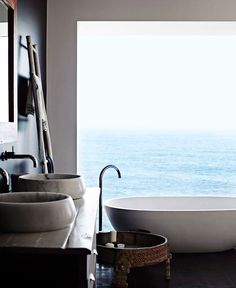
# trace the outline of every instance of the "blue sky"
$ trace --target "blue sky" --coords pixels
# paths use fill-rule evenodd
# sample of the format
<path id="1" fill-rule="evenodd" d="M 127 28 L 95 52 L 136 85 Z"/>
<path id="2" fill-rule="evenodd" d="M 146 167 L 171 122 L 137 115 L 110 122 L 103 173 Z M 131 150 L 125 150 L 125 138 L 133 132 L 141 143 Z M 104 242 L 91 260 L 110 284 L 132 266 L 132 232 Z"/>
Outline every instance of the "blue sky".
<path id="1" fill-rule="evenodd" d="M 78 26 L 78 88 L 79 128 L 124 128 L 189 129 L 234 130 L 236 126 L 236 87 L 235 83 L 236 75 L 236 29 L 235 22 L 223 23 L 195 22 L 190 24 L 181 22 L 179 24 L 158 22 L 150 23 L 145 28 L 145 22 L 134 23 L 116 22 L 80 22 Z M 158 29 L 152 29 L 156 25 Z"/>

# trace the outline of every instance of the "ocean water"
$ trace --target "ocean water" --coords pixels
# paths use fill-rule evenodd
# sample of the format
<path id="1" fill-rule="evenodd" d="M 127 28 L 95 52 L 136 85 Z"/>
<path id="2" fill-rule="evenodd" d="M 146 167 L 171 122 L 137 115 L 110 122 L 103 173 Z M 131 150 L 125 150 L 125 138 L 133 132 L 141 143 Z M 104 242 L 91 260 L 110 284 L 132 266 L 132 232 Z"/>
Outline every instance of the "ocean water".
<path id="1" fill-rule="evenodd" d="M 114 169 L 110 169 L 105 172 L 103 178 L 103 200 L 118 197 L 128 196 L 183 195 L 236 195 L 236 133 L 230 133 L 203 131 L 171 131 L 167 132 L 151 130 L 80 130 L 80 143 L 79 172 L 85 179 L 86 186 L 98 186 L 99 175 L 103 167 L 109 164 L 113 164 L 117 166 L 121 172 L 123 178 L 119 179 Z M 104 225 L 105 229 L 110 229 L 110 223 L 104 215 Z"/>

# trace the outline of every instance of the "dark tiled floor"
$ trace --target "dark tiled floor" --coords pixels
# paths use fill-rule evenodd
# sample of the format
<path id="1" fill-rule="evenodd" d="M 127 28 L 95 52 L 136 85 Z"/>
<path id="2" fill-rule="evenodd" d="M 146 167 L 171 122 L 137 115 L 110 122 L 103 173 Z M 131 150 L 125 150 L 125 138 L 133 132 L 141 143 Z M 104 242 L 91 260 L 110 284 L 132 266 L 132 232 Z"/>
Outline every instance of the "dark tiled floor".
<path id="1" fill-rule="evenodd" d="M 129 288 L 198 288 L 236 288 L 236 251 L 234 250 L 224 252 L 216 253 L 192 254 L 173 254 L 171 264 L 171 281 L 166 281 L 164 276 L 165 268 L 163 263 L 153 266 L 142 268 L 131 269 L 128 279 Z M 97 265 L 97 288 L 108 288 L 112 287 L 111 282 L 112 284 L 113 269 L 107 266 Z"/>

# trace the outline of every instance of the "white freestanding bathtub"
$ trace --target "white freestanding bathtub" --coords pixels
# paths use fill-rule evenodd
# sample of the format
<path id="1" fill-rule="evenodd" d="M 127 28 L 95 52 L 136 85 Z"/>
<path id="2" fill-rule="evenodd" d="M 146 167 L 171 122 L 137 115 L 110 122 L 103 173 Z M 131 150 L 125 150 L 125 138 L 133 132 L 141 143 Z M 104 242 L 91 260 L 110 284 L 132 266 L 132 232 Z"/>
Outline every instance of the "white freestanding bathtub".
<path id="1" fill-rule="evenodd" d="M 136 197 L 120 198 L 107 200 L 104 204 L 107 215 L 112 225 L 117 231 L 136 230 L 145 230 L 168 237 L 171 252 L 214 252 L 228 250 L 236 247 L 236 197 L 193 197 Z"/>

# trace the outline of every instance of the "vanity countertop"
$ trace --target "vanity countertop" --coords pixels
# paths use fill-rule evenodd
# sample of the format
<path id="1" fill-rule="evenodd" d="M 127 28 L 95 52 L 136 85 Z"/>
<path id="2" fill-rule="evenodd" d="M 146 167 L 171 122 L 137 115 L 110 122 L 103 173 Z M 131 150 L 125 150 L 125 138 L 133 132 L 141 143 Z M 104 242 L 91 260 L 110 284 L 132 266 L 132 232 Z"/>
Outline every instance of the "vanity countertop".
<path id="1" fill-rule="evenodd" d="M 48 232 L 32 233 L 0 233 L 0 253 L 7 253 L 11 252 L 16 253 L 38 253 L 42 254 L 46 253 L 57 254 L 68 254 L 72 253 L 85 254 L 90 254 L 93 246 L 93 238 L 95 229 L 97 212 L 99 199 L 99 188 L 87 188 L 85 195 L 81 198 L 74 201 L 77 209 L 77 215 L 73 224 L 68 228 Z"/>

